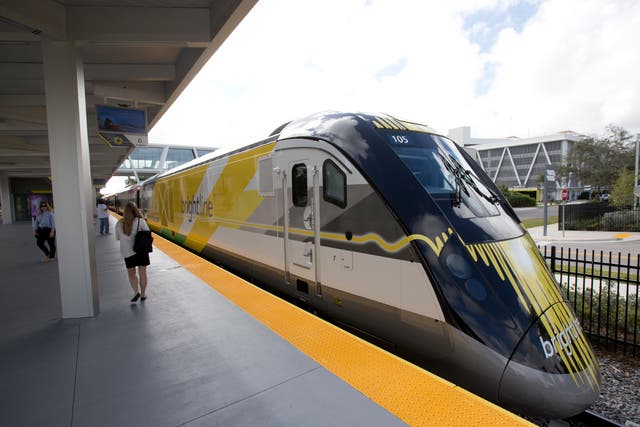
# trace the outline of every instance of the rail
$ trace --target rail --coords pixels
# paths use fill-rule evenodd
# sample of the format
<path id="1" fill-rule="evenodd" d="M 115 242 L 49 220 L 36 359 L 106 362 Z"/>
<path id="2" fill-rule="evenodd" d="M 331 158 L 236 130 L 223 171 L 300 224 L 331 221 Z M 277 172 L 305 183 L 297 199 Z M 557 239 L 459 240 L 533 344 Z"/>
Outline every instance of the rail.
<path id="1" fill-rule="evenodd" d="M 605 427 L 609 426 L 614 427 L 625 427 L 623 425 L 605 417 L 590 410 L 587 410 L 582 413 L 570 418 L 565 420 L 569 425 L 584 426 L 592 426 Z"/>

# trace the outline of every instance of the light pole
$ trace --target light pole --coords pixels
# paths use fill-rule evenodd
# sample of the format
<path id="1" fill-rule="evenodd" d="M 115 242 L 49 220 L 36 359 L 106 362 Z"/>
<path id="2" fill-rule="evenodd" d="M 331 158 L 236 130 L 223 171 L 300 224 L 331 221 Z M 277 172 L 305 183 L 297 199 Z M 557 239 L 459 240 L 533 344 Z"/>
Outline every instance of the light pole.
<path id="1" fill-rule="evenodd" d="M 548 211 L 548 188 L 549 182 L 555 182 L 555 171 L 552 169 L 546 169 L 544 175 L 544 209 L 543 220 L 544 224 L 543 231 L 543 236 L 547 236 Z"/>
<path id="2" fill-rule="evenodd" d="M 543 236 L 547 237 L 547 233 L 548 211 L 548 207 L 547 194 L 548 192 L 547 171 L 545 171 L 544 178 L 544 183 L 543 196 L 544 200 L 543 219 Z"/>
<path id="3" fill-rule="evenodd" d="M 636 136 L 635 147 L 635 164 L 634 185 L 633 189 L 634 193 L 634 210 L 637 209 L 638 197 L 638 184 L 638 168 L 639 150 L 640 136 Z"/>

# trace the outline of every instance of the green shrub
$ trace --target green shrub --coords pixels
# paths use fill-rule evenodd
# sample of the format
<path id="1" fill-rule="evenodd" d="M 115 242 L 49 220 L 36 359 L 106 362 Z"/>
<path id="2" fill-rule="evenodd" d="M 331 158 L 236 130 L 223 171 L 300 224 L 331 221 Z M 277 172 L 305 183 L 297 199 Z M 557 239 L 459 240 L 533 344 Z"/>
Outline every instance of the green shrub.
<path id="1" fill-rule="evenodd" d="M 508 187 L 503 184 L 498 185 L 501 192 L 505 197 L 508 201 L 512 207 L 536 207 L 536 200 L 528 196 L 518 192 L 513 192 L 508 189 Z"/>
<path id="2" fill-rule="evenodd" d="M 535 207 L 536 203 L 535 199 L 520 193 L 514 192 L 506 192 L 505 196 L 513 208 L 514 207 Z"/>
<path id="3" fill-rule="evenodd" d="M 637 296 L 633 291 L 635 284 L 629 283 L 630 293 L 626 298 L 618 294 L 615 282 L 603 280 L 601 288 L 592 290 L 586 289 L 583 294 L 582 290 L 568 289 L 565 283 L 561 285 L 563 291 L 580 322 L 584 331 L 611 339 L 617 339 L 621 341 L 633 343 L 639 341 L 640 327 L 640 315 L 638 305 Z M 626 283 L 621 282 L 619 286 L 626 287 Z"/>
<path id="4" fill-rule="evenodd" d="M 625 210 L 605 213 L 602 222 L 604 229 L 614 231 L 640 231 L 640 212 L 629 209 L 630 210 Z"/>

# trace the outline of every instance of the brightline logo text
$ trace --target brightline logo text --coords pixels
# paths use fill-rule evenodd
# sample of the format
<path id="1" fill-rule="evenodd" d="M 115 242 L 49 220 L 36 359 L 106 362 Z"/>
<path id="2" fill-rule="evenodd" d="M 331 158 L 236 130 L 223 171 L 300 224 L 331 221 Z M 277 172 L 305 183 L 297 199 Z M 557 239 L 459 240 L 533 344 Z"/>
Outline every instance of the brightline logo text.
<path id="1" fill-rule="evenodd" d="M 204 198 L 200 193 L 196 196 L 192 196 L 181 200 L 181 210 L 182 214 L 186 214 L 188 222 L 192 222 L 194 216 L 202 216 L 213 217 L 214 214 L 213 209 L 213 202 Z"/>
<path id="2" fill-rule="evenodd" d="M 576 320 L 557 334 L 550 337 L 550 340 L 545 340 L 540 336 L 540 342 L 545 355 L 547 359 L 558 353 L 563 349 L 568 356 L 572 356 L 573 353 L 572 342 L 580 336 L 579 322 L 576 318 Z"/>

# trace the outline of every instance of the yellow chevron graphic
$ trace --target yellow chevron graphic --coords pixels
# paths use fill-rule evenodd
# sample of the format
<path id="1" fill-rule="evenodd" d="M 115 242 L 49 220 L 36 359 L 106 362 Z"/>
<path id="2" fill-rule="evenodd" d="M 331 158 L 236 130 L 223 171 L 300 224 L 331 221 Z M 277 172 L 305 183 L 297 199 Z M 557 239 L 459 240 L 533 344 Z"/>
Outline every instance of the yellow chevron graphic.
<path id="1" fill-rule="evenodd" d="M 213 209 L 214 217 L 219 218 L 223 221 L 228 220 L 242 223 L 247 220 L 264 199 L 258 195 L 258 190 L 246 190 L 247 184 L 253 179 L 257 169 L 257 159 L 271 152 L 275 146 L 275 142 L 240 153 L 230 157 L 207 198 L 213 201 Z M 204 248 L 220 223 L 215 221 L 210 221 L 205 218 L 198 217 L 185 242 L 188 246 L 198 251 Z"/>
<path id="2" fill-rule="evenodd" d="M 151 210 L 159 212 L 161 226 L 178 229 L 182 220 L 181 209 L 181 195 L 186 195 L 198 188 L 199 185 L 206 173 L 209 165 L 201 165 L 181 174 L 170 176 L 157 182 L 154 186 L 154 194 L 152 199 L 154 203 Z M 155 204 L 156 199 L 158 204 Z"/>
<path id="3" fill-rule="evenodd" d="M 425 125 L 416 124 L 403 121 L 393 118 L 389 116 L 376 116 L 371 122 L 375 127 L 379 129 L 394 130 L 412 131 L 433 134 L 439 134 L 435 130 Z"/>
<path id="4" fill-rule="evenodd" d="M 565 342 L 557 345 L 553 350 L 561 359 L 576 384 L 587 383 L 594 389 L 599 389 L 597 378 L 595 357 L 581 329 L 573 324 L 578 321 L 562 296 L 553 276 L 549 272 L 545 263 L 530 236 L 528 234 L 518 239 L 500 242 L 476 244 L 464 244 L 474 262 L 481 262 L 495 270 L 500 278 L 512 286 L 525 310 L 540 317 L 541 324 L 550 337 L 564 337 Z M 571 333 L 571 341 L 565 336 Z"/>
<path id="5" fill-rule="evenodd" d="M 256 174 L 257 168 L 257 159 L 273 151 L 275 142 L 274 142 L 234 155 L 229 158 L 214 184 L 206 186 L 212 189 L 209 194 L 203 195 L 208 207 L 212 204 L 212 212 L 207 211 L 208 215 L 193 215 L 194 223 L 183 244 L 199 252 L 204 248 L 214 232 L 221 223 L 226 223 L 228 227 L 240 227 L 262 202 L 263 198 L 259 196 L 257 190 L 247 190 L 246 187 Z M 178 231 L 186 216 L 183 212 L 183 201 L 194 197 L 204 179 L 210 179 L 207 174 L 210 164 L 205 164 L 176 175 L 159 180 L 154 186 L 153 205 L 151 209 L 155 216 L 151 220 L 159 220 L 161 227 Z"/>

